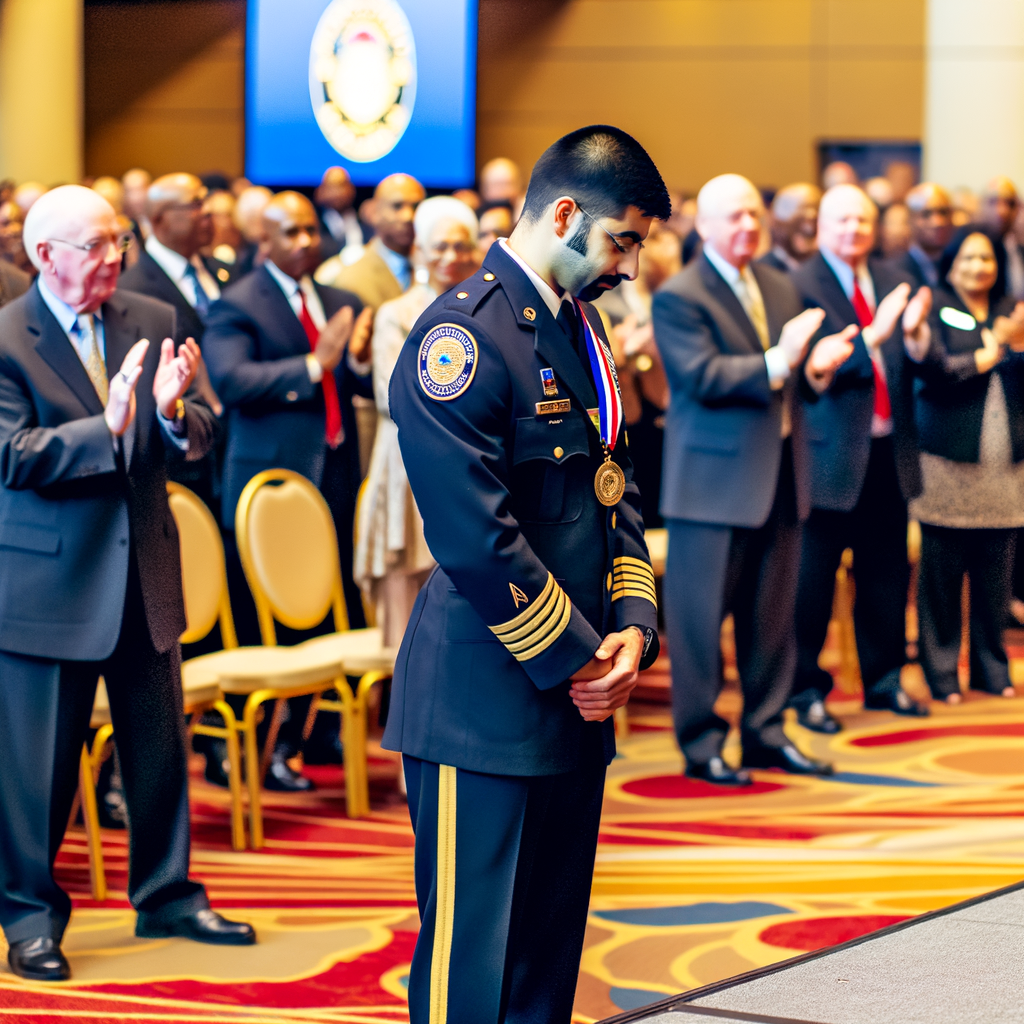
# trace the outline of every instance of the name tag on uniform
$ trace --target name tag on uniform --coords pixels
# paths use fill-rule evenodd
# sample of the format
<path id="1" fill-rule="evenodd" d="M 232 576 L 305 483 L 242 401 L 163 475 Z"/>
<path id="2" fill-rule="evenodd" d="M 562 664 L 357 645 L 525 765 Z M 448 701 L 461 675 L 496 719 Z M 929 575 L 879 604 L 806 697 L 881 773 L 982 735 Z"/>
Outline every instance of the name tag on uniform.
<path id="1" fill-rule="evenodd" d="M 562 399 L 536 403 L 536 415 L 543 416 L 566 413 L 571 410 L 571 404 L 569 400 Z"/>

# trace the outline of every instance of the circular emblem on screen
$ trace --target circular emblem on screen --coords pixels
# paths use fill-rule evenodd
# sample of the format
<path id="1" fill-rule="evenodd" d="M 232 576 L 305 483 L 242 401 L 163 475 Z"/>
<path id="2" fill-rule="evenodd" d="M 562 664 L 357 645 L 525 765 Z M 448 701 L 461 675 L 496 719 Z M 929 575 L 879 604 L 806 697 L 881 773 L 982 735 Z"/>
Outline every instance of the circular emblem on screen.
<path id="1" fill-rule="evenodd" d="M 467 390 L 474 377 L 477 360 L 477 348 L 475 340 L 471 334 L 459 325 L 448 323 L 433 327 L 423 339 L 419 352 L 419 379 L 421 387 L 428 396 L 439 401 L 446 401 L 456 398 Z"/>
<path id="2" fill-rule="evenodd" d="M 409 22 L 397 0 L 333 0 L 322 14 L 314 32 L 310 52 L 309 77 L 311 103 L 318 124 L 327 141 L 342 156 L 356 162 L 372 162 L 391 152 L 408 126 L 416 95 L 416 63 L 414 39 Z"/>

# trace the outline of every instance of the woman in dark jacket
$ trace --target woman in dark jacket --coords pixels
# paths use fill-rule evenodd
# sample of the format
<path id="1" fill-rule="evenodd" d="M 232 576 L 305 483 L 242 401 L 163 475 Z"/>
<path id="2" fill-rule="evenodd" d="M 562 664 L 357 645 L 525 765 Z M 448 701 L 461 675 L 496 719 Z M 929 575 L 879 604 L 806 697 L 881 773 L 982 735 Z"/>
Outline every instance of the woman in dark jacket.
<path id="1" fill-rule="evenodd" d="M 961 636 L 961 584 L 965 571 L 970 579 L 971 686 L 990 693 L 1013 696 L 1002 632 L 1009 601 L 1016 532 L 1024 523 L 1024 348 L 1024 305 L 1006 299 L 989 302 L 997 271 L 994 240 L 984 229 L 970 226 L 958 231 L 944 253 L 930 321 L 931 351 L 922 369 L 915 410 L 920 441 L 924 493 L 911 504 L 911 514 L 921 522 L 922 540 L 918 601 L 921 660 L 933 696 L 953 704 L 961 701 L 957 668 Z"/>

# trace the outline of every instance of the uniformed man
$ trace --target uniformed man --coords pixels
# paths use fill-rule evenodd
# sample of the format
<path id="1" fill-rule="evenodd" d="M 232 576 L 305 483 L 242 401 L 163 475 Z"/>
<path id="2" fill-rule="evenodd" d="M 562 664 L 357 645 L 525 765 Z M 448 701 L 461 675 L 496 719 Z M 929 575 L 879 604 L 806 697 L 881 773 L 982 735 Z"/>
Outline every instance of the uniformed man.
<path id="1" fill-rule="evenodd" d="M 613 711 L 625 704 L 641 669 L 657 656 L 655 588 L 630 463 L 611 353 L 591 298 L 637 274 L 639 249 L 653 218 L 668 218 L 670 199 L 654 164 L 637 141 L 615 127 L 591 126 L 564 136 L 543 154 L 533 170 L 522 218 L 510 238 L 494 245 L 478 273 L 432 303 L 410 335 L 392 376 L 390 402 L 408 475 L 437 567 L 418 597 L 397 663 L 384 746 L 403 752 L 416 845 L 416 885 L 422 924 L 410 974 L 409 995 L 411 1024 L 488 1024 L 511 1020 L 569 1024 L 582 948 L 607 764 L 614 754 Z"/>

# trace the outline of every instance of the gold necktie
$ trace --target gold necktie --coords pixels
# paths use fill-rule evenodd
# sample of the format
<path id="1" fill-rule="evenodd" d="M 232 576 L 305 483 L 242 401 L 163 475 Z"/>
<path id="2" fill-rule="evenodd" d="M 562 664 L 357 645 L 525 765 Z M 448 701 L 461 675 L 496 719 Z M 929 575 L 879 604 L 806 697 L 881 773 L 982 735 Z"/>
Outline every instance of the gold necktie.
<path id="1" fill-rule="evenodd" d="M 764 306 L 751 270 L 748 265 L 742 270 L 737 289 L 743 306 L 757 334 L 762 346 L 766 351 L 770 346 L 770 339 Z"/>
<path id="2" fill-rule="evenodd" d="M 80 335 L 89 345 L 89 353 L 88 358 L 84 363 L 88 375 L 103 405 L 107 404 L 109 395 L 108 382 L 105 361 L 99 349 L 98 341 L 94 327 L 92 314 L 79 314 L 77 324 Z"/>

